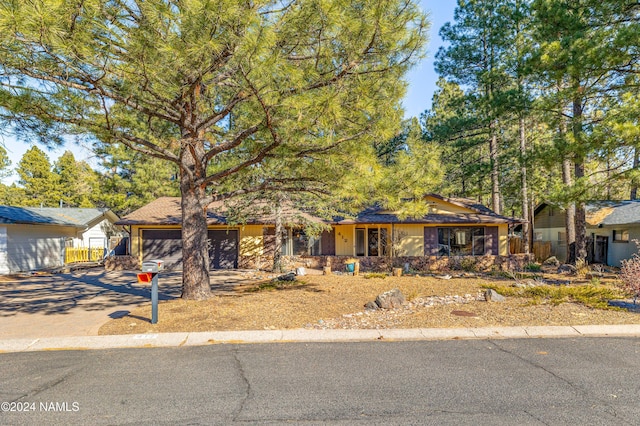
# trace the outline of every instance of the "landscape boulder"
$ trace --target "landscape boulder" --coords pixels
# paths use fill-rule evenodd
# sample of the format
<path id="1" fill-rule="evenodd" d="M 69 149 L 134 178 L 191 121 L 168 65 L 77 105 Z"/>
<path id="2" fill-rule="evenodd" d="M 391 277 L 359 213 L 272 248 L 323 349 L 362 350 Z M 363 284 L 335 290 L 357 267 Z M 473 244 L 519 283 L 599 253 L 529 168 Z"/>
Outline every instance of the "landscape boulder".
<path id="1" fill-rule="evenodd" d="M 375 304 L 382 309 L 389 309 L 398 308 L 402 306 L 406 299 L 399 289 L 394 289 L 381 294 L 376 297 Z"/>
<path id="2" fill-rule="evenodd" d="M 367 310 L 378 310 L 379 308 L 379 307 L 375 302 L 371 301 L 368 301 L 364 306 L 366 311 Z"/>
<path id="3" fill-rule="evenodd" d="M 293 271 L 279 276 L 275 279 L 278 281 L 295 281 L 296 279 L 296 275 Z"/>
<path id="4" fill-rule="evenodd" d="M 548 258 L 543 262 L 543 265 L 548 266 L 553 266 L 558 267 L 560 264 L 559 260 L 554 256 L 552 256 Z"/>
<path id="5" fill-rule="evenodd" d="M 576 267 L 570 264 L 563 264 L 558 267 L 557 273 L 560 274 L 572 274 L 576 272 Z"/>
<path id="6" fill-rule="evenodd" d="M 507 299 L 493 289 L 488 289 L 485 293 L 485 300 L 488 302 L 503 302 Z"/>

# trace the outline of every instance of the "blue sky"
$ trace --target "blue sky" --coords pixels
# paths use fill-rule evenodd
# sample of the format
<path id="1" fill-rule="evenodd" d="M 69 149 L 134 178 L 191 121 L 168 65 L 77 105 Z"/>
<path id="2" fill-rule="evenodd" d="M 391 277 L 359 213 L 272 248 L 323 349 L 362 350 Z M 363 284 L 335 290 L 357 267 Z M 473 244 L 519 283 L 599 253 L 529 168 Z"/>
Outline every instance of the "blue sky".
<path id="1" fill-rule="evenodd" d="M 422 112 L 430 107 L 432 98 L 438 78 L 433 66 L 434 56 L 442 42 L 438 34 L 439 30 L 445 23 L 453 20 L 453 14 L 456 4 L 456 0 L 421 0 L 420 3 L 423 10 L 428 13 L 431 24 L 427 54 L 420 64 L 410 71 L 408 75 L 409 86 L 403 102 L 406 118 L 413 117 L 419 117 Z M 95 167 L 90 149 L 82 147 L 76 144 L 70 144 L 54 149 L 40 147 L 47 153 L 51 164 L 68 149 L 72 151 L 77 160 L 86 160 Z M 26 151 L 31 145 L 24 142 L 19 142 L 12 138 L 6 137 L 0 140 L 7 150 L 13 167 L 18 163 Z M 3 180 L 6 185 L 13 182 L 18 178 L 14 175 Z"/>
<path id="2" fill-rule="evenodd" d="M 431 28 L 429 34 L 429 43 L 426 58 L 408 74 L 409 85 L 407 93 L 403 102 L 403 106 L 405 110 L 405 117 L 418 117 L 422 112 L 430 107 L 432 98 L 438 77 L 434 69 L 434 57 L 442 42 L 438 34 L 440 28 L 447 22 L 453 21 L 453 15 L 457 3 L 456 0 L 422 0 L 420 3 L 424 11 L 428 12 L 431 24 Z"/>

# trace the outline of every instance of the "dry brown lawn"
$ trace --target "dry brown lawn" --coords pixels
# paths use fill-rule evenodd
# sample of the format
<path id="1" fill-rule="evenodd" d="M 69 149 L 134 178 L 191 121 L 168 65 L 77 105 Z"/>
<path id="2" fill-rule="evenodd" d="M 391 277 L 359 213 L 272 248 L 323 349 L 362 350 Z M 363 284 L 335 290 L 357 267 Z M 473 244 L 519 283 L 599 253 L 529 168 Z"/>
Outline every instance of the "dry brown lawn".
<path id="1" fill-rule="evenodd" d="M 504 302 L 488 302 L 478 299 L 484 290 L 483 285 L 492 284 L 511 286 L 512 280 L 483 277 L 443 279 L 432 277 L 407 276 L 368 279 L 363 276 L 334 275 L 330 276 L 305 276 L 298 282 L 276 288 L 255 282 L 239 285 L 233 294 L 216 296 L 206 302 L 175 300 L 159 303 L 159 324 L 150 324 L 151 304 L 134 309 L 129 315 L 106 323 L 100 330 L 100 334 L 122 334 L 160 332 L 316 328 L 432 328 L 543 325 L 623 324 L 640 323 L 640 313 L 623 310 L 595 309 L 576 303 L 555 304 L 519 297 L 510 297 Z M 364 311 L 364 304 L 375 299 L 377 295 L 395 288 L 400 289 L 410 303 L 399 309 L 392 310 Z"/>

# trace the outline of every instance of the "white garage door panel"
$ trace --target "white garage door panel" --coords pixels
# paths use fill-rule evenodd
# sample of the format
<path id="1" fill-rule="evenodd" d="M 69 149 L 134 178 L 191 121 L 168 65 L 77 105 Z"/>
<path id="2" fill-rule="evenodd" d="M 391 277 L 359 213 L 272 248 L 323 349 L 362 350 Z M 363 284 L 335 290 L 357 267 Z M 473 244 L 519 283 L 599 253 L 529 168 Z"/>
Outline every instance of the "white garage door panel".
<path id="1" fill-rule="evenodd" d="M 58 267 L 63 265 L 64 247 L 65 234 L 68 233 L 65 229 L 50 227 L 24 226 L 13 228 L 7 227 L 7 258 L 10 272 L 16 272 Z M 73 236 L 72 229 L 69 235 Z"/>
<path id="2" fill-rule="evenodd" d="M 20 238 L 16 239 L 9 239 L 8 244 L 10 248 L 8 252 L 9 262 L 10 269 L 15 272 L 20 271 L 25 271 L 62 266 L 62 260 L 64 244 L 62 238 Z"/>

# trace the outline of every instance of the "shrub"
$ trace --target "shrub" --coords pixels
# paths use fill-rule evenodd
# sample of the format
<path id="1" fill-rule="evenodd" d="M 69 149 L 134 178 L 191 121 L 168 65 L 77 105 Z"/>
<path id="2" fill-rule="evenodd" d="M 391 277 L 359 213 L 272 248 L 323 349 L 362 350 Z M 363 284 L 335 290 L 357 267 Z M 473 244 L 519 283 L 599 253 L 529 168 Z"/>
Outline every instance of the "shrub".
<path id="1" fill-rule="evenodd" d="M 586 276 L 590 271 L 588 263 L 585 259 L 581 258 L 580 258 L 576 260 L 575 268 L 576 266 L 576 273 L 577 277 L 581 278 L 585 278 Z"/>
<path id="2" fill-rule="evenodd" d="M 523 268 L 527 271 L 532 272 L 540 272 L 541 270 L 541 265 L 536 263 L 529 263 Z"/>
<path id="3" fill-rule="evenodd" d="M 620 298 L 621 295 L 618 289 L 607 286 L 581 285 L 567 286 L 557 286 L 543 285 L 521 288 L 487 284 L 481 286 L 484 288 L 492 288 L 504 296 L 520 297 L 529 299 L 529 304 L 545 304 L 558 305 L 562 303 L 570 302 L 579 303 L 592 308 L 603 309 L 617 309 L 609 306 L 608 301 L 614 299 Z"/>
<path id="4" fill-rule="evenodd" d="M 460 265 L 461 269 L 467 272 L 475 272 L 476 270 L 476 260 L 472 257 L 463 257 L 460 261 Z"/>
<path id="5" fill-rule="evenodd" d="M 622 260 L 621 267 L 620 277 L 623 283 L 623 288 L 628 292 L 634 296 L 634 305 L 637 299 L 640 295 L 640 256 L 638 253 L 634 253 L 630 259 Z M 639 250 L 640 248 L 640 242 L 637 240 L 633 240 Z"/>
<path id="6" fill-rule="evenodd" d="M 384 279 L 388 276 L 387 275 L 386 273 L 367 273 L 362 276 L 366 279 L 379 278 Z"/>

